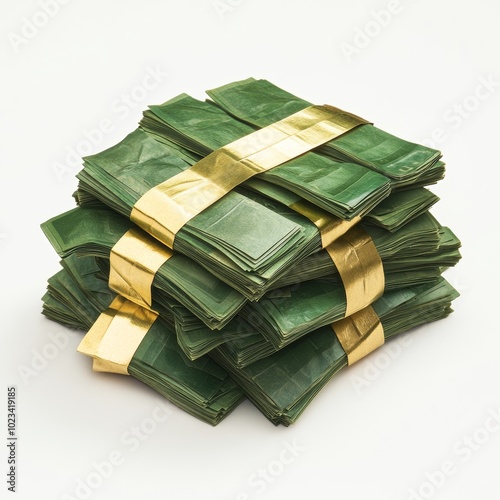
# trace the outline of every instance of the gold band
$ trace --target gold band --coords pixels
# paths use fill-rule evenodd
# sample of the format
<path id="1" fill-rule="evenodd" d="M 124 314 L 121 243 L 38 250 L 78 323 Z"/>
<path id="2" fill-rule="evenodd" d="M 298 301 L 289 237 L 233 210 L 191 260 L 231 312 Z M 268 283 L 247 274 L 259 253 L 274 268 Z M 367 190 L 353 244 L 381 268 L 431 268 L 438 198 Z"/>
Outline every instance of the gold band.
<path id="1" fill-rule="evenodd" d="M 289 208 L 309 219 L 319 230 L 322 242 L 322 248 L 325 248 L 342 236 L 362 219 L 359 215 L 349 221 L 341 219 L 337 217 L 306 200 L 302 200 L 289 205 Z"/>
<path id="2" fill-rule="evenodd" d="M 349 316 L 371 304 L 384 293 L 385 279 L 383 266 L 380 256 L 370 236 L 362 228 L 354 227 L 343 236 L 326 248 L 339 273 L 345 289 L 346 297 L 346 308 L 345 317 Z"/>
<path id="3" fill-rule="evenodd" d="M 349 365 L 354 363 L 384 344 L 385 339 L 383 327 L 378 316 L 372 307 L 369 306 L 348 317 L 336 322 L 331 325 L 334 332 L 347 355 Z"/>
<path id="4" fill-rule="evenodd" d="M 358 126 L 369 122 L 358 117 L 329 106 L 311 106 L 294 114 L 233 142 L 213 152 L 188 169 L 176 175 L 146 192 L 134 205 L 130 217 L 132 221 L 172 249 L 177 232 L 190 220 L 240 184 L 254 175 L 267 171 L 333 139 Z"/>
<path id="5" fill-rule="evenodd" d="M 128 375 L 128 365 L 140 344 L 158 316 L 157 314 L 142 307 L 118 295 L 107 310 L 102 313 L 87 333 L 78 347 L 78 352 L 94 357 L 94 370 Z"/>
<path id="6" fill-rule="evenodd" d="M 93 358 L 92 363 L 92 370 L 96 372 L 112 373 L 116 373 L 115 369 L 110 369 L 109 363 L 98 358 Z"/>
<path id="7" fill-rule="evenodd" d="M 152 292 L 151 288 L 154 277 L 159 268 L 170 258 L 174 255 L 172 251 L 162 245 L 138 228 L 132 228 L 124 234 L 111 250 L 110 261 L 109 287 L 116 292 L 128 299 L 146 308 L 151 308 L 152 302 Z"/>

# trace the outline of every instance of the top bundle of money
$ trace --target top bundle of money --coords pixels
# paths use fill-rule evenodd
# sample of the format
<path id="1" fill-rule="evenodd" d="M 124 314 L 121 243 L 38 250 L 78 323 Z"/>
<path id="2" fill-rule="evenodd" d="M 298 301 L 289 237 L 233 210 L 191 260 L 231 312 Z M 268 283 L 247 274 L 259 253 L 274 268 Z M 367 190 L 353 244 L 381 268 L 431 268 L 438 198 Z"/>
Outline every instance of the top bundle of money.
<path id="1" fill-rule="evenodd" d="M 145 111 L 139 127 L 118 144 L 84 160 L 75 197 L 78 207 L 43 223 L 42 228 L 62 260 L 62 270 L 49 280 L 43 311 L 50 319 L 88 331 L 78 350 L 92 357 L 94 369 L 131 375 L 148 384 L 184 410 L 215 425 L 248 396 L 274 424 L 292 424 L 315 395 L 338 370 L 361 359 L 396 334 L 448 315 L 457 293 L 441 275 L 444 270 L 458 263 L 460 242 L 450 229 L 440 224 L 428 211 L 439 199 L 425 187 L 444 177 L 444 164 L 439 151 L 403 140 L 376 127 L 369 121 L 329 105 L 313 105 L 264 80 L 248 79 L 208 91 L 209 100 L 200 101 L 184 94 Z"/>

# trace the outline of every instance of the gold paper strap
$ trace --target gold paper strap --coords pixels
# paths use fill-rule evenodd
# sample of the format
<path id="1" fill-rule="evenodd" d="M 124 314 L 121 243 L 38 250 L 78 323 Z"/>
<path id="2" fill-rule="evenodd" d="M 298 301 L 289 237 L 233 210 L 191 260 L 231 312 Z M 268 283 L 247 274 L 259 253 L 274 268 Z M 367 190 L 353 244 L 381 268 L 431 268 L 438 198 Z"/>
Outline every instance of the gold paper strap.
<path id="1" fill-rule="evenodd" d="M 369 306 L 348 317 L 336 322 L 331 325 L 334 332 L 347 355 L 349 365 L 354 363 L 385 343 L 383 327 L 378 316 L 372 307 Z"/>
<path id="2" fill-rule="evenodd" d="M 110 261 L 109 288 L 130 300 L 146 308 L 151 308 L 152 302 L 152 292 L 151 288 L 154 277 L 159 268 L 173 255 L 172 251 L 166 248 L 141 230 L 137 228 L 133 228 L 124 234 L 111 250 Z"/>
<path id="3" fill-rule="evenodd" d="M 138 347 L 156 319 L 158 315 L 118 295 L 106 311 L 101 314 L 92 327 L 87 333 L 78 347 L 78 352 L 85 354 L 94 358 L 93 368 L 97 371 L 102 371 L 128 375 L 128 366 Z"/>
<path id="4" fill-rule="evenodd" d="M 362 228 L 354 227 L 344 235 L 326 248 L 340 275 L 345 289 L 346 297 L 346 317 L 364 308 L 372 303 L 383 294 L 385 283 L 384 270 L 380 256 L 370 236 Z"/>
<path id="5" fill-rule="evenodd" d="M 289 208 L 309 219 L 319 230 L 322 242 L 322 248 L 325 248 L 342 236 L 362 219 L 359 215 L 349 221 L 341 219 L 337 217 L 306 200 L 302 200 L 289 205 Z"/>
<path id="6" fill-rule="evenodd" d="M 311 106 L 231 143 L 207 156 L 188 169 L 176 175 L 146 192 L 135 204 L 130 215 L 131 220 L 172 249 L 175 235 L 190 220 L 240 184 L 254 175 L 267 171 L 335 138 L 356 127 L 368 122 L 356 116 L 329 106 Z"/>

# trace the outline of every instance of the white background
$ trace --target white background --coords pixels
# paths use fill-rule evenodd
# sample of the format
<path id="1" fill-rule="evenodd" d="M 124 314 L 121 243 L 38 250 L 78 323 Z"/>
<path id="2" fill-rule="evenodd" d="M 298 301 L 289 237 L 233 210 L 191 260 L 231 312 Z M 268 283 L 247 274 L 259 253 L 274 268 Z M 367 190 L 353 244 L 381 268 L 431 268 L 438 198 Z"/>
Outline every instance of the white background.
<path id="1" fill-rule="evenodd" d="M 37 1 L 2 2 L 0 29 L 1 78 L 0 83 L 1 190 L 0 194 L 1 330 L 0 436 L 6 436 L 7 386 L 16 385 L 18 392 L 18 496 L 6 492 L 7 445 L 0 446 L 1 498 L 32 498 L 151 499 L 300 499 L 304 498 L 383 499 L 434 498 L 444 499 L 499 498 L 500 425 L 492 419 L 500 410 L 500 333 L 498 323 L 498 117 L 500 109 L 499 4 L 494 0 L 469 2 L 418 0 L 313 1 L 215 0 L 71 0 L 48 19 Z M 275 428 L 247 401 L 215 429 L 166 404 L 168 419 L 152 426 L 152 415 L 165 415 L 154 392 L 131 378 L 92 373 L 90 360 L 74 351 L 82 335 L 45 320 L 39 312 L 47 278 L 58 270 L 58 258 L 39 229 L 39 223 L 72 207 L 78 166 L 67 159 L 70 148 L 82 148 L 87 133 L 107 123 L 107 127 L 85 154 L 109 147 L 135 128 L 144 108 L 185 92 L 201 98 L 205 89 L 250 76 L 267 79 L 312 102 L 334 104 L 374 121 L 381 128 L 418 143 L 433 138 L 447 163 L 447 178 L 433 190 L 443 198 L 432 212 L 455 231 L 463 243 L 463 261 L 447 276 L 461 293 L 451 318 L 413 331 L 404 345 L 392 343 L 339 375 L 318 396 L 294 426 Z M 94 464 L 109 460 L 110 455 L 121 459 L 98 488 L 77 490 L 79 480 L 99 483 Z M 149 430 L 143 442 L 129 439 L 135 426 Z M 157 82 L 144 92 L 143 82 L 149 71 L 156 71 Z M 49 347 L 55 334 L 67 344 L 56 352 Z M 287 445 L 296 448 L 295 455 L 283 451 Z M 67 166 L 65 173 L 53 167 L 59 163 Z"/>

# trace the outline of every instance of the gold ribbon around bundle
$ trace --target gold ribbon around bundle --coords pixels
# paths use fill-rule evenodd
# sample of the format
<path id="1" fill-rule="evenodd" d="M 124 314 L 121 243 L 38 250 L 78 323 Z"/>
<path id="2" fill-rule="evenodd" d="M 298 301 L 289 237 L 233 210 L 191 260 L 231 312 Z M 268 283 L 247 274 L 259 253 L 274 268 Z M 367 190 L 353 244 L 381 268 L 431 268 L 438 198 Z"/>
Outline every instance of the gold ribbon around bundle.
<path id="1" fill-rule="evenodd" d="M 82 340 L 77 351 L 93 358 L 93 370 L 128 375 L 128 367 L 131 360 L 145 336 L 157 318 L 157 314 L 134 303 L 121 296 L 117 296 L 106 311 L 101 314 Z"/>
<path id="2" fill-rule="evenodd" d="M 361 359 L 379 347 L 383 345 L 385 340 L 383 327 L 378 316 L 372 307 L 369 306 L 349 316 L 330 325 L 347 355 L 348 363 L 350 365 Z"/>
<path id="3" fill-rule="evenodd" d="M 322 248 L 325 248 L 342 236 L 362 219 L 359 215 L 348 221 L 335 216 L 323 209 L 306 200 L 302 200 L 291 204 L 288 207 L 309 219 L 318 229 L 320 233 L 322 244 Z"/>
<path id="4" fill-rule="evenodd" d="M 311 106 L 233 142 L 213 152 L 188 169 L 176 175 L 146 192 L 135 204 L 130 215 L 131 220 L 173 250 L 176 233 L 189 221 L 241 183 L 255 175 L 269 170 L 303 154 L 359 126 L 370 122 L 359 117 L 330 106 Z"/>
<path id="5" fill-rule="evenodd" d="M 155 274 L 164 263 L 174 255 L 172 251 L 138 228 L 132 228 L 124 234 L 111 250 L 110 261 L 109 287 L 124 297 L 146 308 L 152 308 L 152 285 Z"/>
<path id="6" fill-rule="evenodd" d="M 364 230 L 356 226 L 350 230 L 326 248 L 339 273 L 345 289 L 346 297 L 346 306 L 345 317 L 350 316 L 355 313 L 370 305 L 382 295 L 385 287 L 385 276 L 382 261 L 373 240 Z"/>

